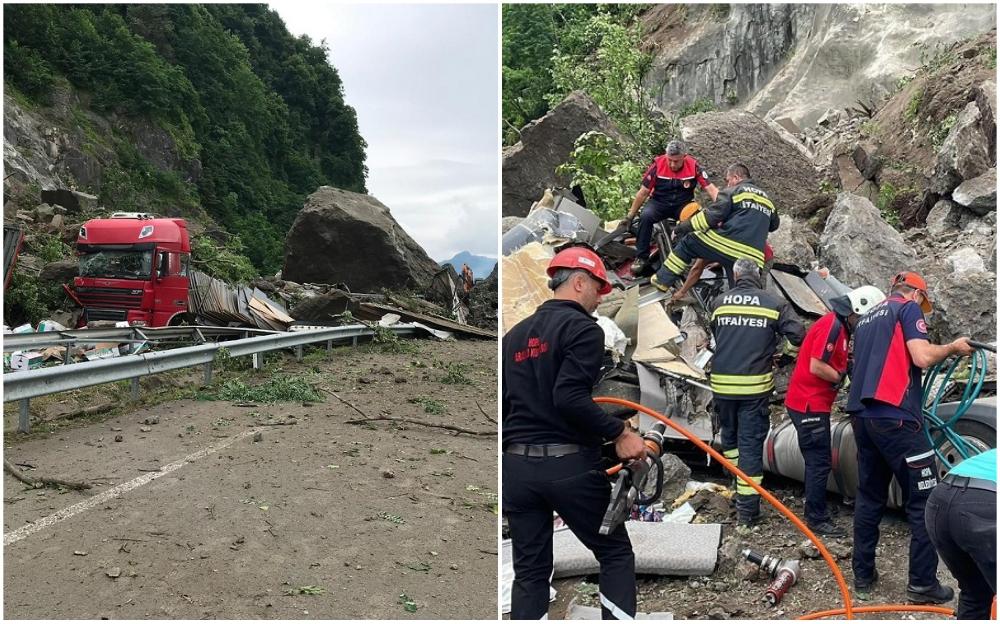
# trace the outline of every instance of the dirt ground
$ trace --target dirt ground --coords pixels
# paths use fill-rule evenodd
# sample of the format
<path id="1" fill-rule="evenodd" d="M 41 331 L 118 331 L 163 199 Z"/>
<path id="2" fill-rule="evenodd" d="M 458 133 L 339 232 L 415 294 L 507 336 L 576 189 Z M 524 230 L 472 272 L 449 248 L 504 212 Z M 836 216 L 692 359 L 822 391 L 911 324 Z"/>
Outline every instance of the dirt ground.
<path id="1" fill-rule="evenodd" d="M 820 558 L 805 558 L 799 548 L 806 538 L 786 519 L 764 501 L 765 520 L 747 533 L 735 529 L 735 517 L 720 498 L 701 507 L 694 522 L 723 524 L 723 534 L 716 571 L 709 577 L 640 577 L 638 581 L 638 609 L 643 612 L 672 612 L 675 619 L 793 619 L 811 612 L 842 607 L 839 589 L 826 563 Z M 890 511 L 883 520 L 876 563 L 881 579 L 867 602 L 854 599 L 855 606 L 905 603 L 909 532 L 904 516 L 899 511 Z M 780 557 L 800 559 L 802 572 L 800 581 L 788 591 L 779 605 L 771 607 L 762 600 L 769 580 L 741 560 L 740 552 L 746 548 Z M 554 581 L 558 594 L 549 611 L 550 619 L 563 618 L 571 601 L 597 607 L 597 580 L 597 576 Z M 804 513 L 802 485 L 794 481 L 767 474 L 763 485 L 802 518 Z M 853 578 L 850 565 L 851 537 L 839 539 L 824 539 L 824 543 L 835 557 L 853 594 Z M 835 522 L 851 534 L 852 509 L 834 495 L 828 495 L 828 502 Z M 857 614 L 857 619 L 941 619 L 939 615 L 914 613 L 910 614 Z M 692 480 L 729 483 L 720 471 L 694 467 Z M 938 578 L 957 590 L 957 586 L 945 566 L 939 563 Z M 946 606 L 955 608 L 956 600 Z"/>
<path id="2" fill-rule="evenodd" d="M 335 350 L 333 357 L 315 354 L 301 364 L 286 356 L 266 372 L 241 371 L 242 378 L 260 383 L 272 375 L 300 376 L 333 391 L 370 417 L 410 418 L 491 433 L 483 437 L 394 422 L 345 423 L 363 417 L 355 409 L 329 395 L 322 403 L 242 404 L 185 397 L 97 422 L 85 422 L 26 437 L 5 432 L 5 457 L 42 475 L 99 483 L 90 491 L 31 490 L 4 473 L 4 618 L 314 619 L 494 619 L 496 614 L 497 524 L 496 407 L 496 342 L 486 341 L 437 342 L 416 340 L 416 352 L 372 354 L 365 346 Z M 95 498 L 117 486 L 129 490 L 106 500 Z M 131 489 L 135 479 L 159 474 L 168 473 Z M 64 510 L 61 522 L 38 521 Z"/>

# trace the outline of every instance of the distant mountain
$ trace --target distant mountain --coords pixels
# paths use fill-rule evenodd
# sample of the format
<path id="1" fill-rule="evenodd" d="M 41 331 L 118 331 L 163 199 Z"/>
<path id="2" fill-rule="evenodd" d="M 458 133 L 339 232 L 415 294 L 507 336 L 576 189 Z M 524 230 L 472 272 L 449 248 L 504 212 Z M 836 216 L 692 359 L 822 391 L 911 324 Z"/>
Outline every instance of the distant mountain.
<path id="1" fill-rule="evenodd" d="M 464 263 L 469 265 L 476 279 L 488 277 L 497 263 L 497 258 L 475 255 L 463 250 L 451 258 L 440 262 L 441 265 L 447 264 L 451 264 L 457 272 L 461 272 L 462 264 Z"/>

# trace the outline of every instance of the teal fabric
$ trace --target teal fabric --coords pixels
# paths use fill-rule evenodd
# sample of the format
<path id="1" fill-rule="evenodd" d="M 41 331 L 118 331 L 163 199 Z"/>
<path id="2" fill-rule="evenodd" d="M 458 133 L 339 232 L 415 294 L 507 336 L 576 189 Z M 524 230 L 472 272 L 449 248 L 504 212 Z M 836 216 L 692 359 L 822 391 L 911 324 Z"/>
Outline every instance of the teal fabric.
<path id="1" fill-rule="evenodd" d="M 949 474 L 960 476 L 982 479 L 996 482 L 997 478 L 997 452 L 995 448 L 974 456 L 961 462 L 950 471 Z"/>

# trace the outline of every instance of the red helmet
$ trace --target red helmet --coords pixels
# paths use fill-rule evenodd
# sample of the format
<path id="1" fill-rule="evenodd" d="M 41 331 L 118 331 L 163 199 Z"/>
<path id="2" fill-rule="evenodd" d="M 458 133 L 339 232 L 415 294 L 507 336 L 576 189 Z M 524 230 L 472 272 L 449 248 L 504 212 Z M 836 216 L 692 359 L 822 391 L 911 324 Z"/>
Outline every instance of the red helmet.
<path id="1" fill-rule="evenodd" d="M 563 250 L 556 254 L 547 267 L 547 276 L 552 277 L 557 270 L 562 268 L 571 269 L 580 269 L 586 271 L 593 277 L 602 284 L 598 294 L 605 295 L 611 292 L 612 286 L 607 278 L 606 269 L 603 262 L 597 254 L 586 247 L 575 246 Z"/>

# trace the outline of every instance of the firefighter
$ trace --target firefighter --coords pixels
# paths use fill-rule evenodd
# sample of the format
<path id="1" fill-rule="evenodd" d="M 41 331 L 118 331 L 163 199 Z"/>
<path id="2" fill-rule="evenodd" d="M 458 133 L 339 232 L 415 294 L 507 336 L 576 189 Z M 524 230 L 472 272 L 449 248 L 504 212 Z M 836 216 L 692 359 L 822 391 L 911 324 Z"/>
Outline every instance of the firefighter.
<path id="1" fill-rule="evenodd" d="M 996 499 L 997 449 L 991 449 L 962 461 L 950 471 L 932 491 L 926 505 L 925 519 L 928 535 L 937 552 L 957 581 L 960 589 L 958 604 L 955 615 L 958 620 L 989 620 L 992 600 L 996 593 L 997 568 L 996 563 Z"/>
<path id="2" fill-rule="evenodd" d="M 780 335 L 793 345 L 801 344 L 805 331 L 800 321 L 785 301 L 761 288 L 760 269 L 755 259 L 739 258 L 733 265 L 736 283 L 734 288 L 718 296 L 709 308 L 712 314 L 711 327 L 716 345 L 710 377 L 714 408 L 720 424 L 723 455 L 739 467 L 758 485 L 763 477 L 763 445 L 770 425 L 769 410 L 770 397 L 774 388 L 773 363 Z M 736 488 L 737 525 L 748 526 L 758 522 L 760 515 L 760 497 L 746 482 L 737 478 Z"/>
<path id="3" fill-rule="evenodd" d="M 700 279 L 705 269 L 710 268 L 714 269 L 720 267 L 719 262 L 709 263 L 703 258 L 695 258 L 692 263 L 682 286 L 671 295 L 671 303 L 678 303 L 685 297 Z M 765 263 L 762 282 L 766 287 L 768 274 L 773 263 L 774 254 L 773 249 L 769 243 L 765 243 L 764 250 Z M 691 218 L 701 210 L 700 205 L 694 202 L 684 208 L 681 213 L 681 222 L 686 221 Z"/>
<path id="4" fill-rule="evenodd" d="M 592 315 L 603 296 L 612 290 L 603 263 L 595 253 L 584 247 L 572 247 L 559 252 L 548 265 L 549 284 L 555 296 L 504 335 L 502 347 L 502 385 L 503 509 L 508 519 L 513 551 L 514 580 L 511 599 L 511 619 L 537 619 L 547 617 L 553 561 L 553 510 L 596 557 L 600 565 L 600 599 L 603 619 L 633 619 L 637 609 L 633 550 L 624 524 L 606 537 L 598 533 L 610 496 L 610 483 L 602 469 L 602 443 L 613 440 L 616 453 L 623 461 L 644 457 L 646 447 L 641 438 L 618 419 L 606 414 L 591 398 L 604 357 L 604 333 Z"/>
<path id="5" fill-rule="evenodd" d="M 831 469 L 831 447 L 830 420 L 832 405 L 838 390 L 846 378 L 848 369 L 848 346 L 850 335 L 860 316 L 885 299 L 885 295 L 875 286 L 863 286 L 831 301 L 832 310 L 812 325 L 807 333 L 790 379 L 784 405 L 798 433 L 798 444 L 805 463 L 805 515 L 807 524 L 814 533 L 828 537 L 846 537 L 846 531 L 832 523 L 826 505 L 826 485 Z"/>
<path id="6" fill-rule="evenodd" d="M 719 192 L 717 199 L 707 209 L 700 212 L 686 222 L 679 223 L 674 230 L 679 241 L 650 282 L 662 291 L 667 292 L 688 271 L 688 266 L 695 257 L 720 263 L 726 269 L 732 283 L 731 269 L 734 261 L 742 257 L 750 257 L 761 269 L 765 263 L 764 250 L 768 234 L 779 227 L 780 219 L 772 202 L 766 193 L 750 180 L 750 172 L 744 164 L 736 163 L 728 168 L 725 175 L 726 188 Z"/>
<path id="7" fill-rule="evenodd" d="M 924 519 L 925 504 L 932 488 L 936 485 L 936 466 L 934 452 L 923 430 L 921 378 L 921 369 L 934 365 L 952 355 L 970 355 L 974 350 L 964 337 L 944 345 L 929 343 L 924 315 L 933 309 L 925 280 L 916 273 L 905 270 L 894 277 L 888 298 L 859 319 L 854 336 L 854 363 L 846 411 L 851 414 L 853 431 L 858 451 L 858 486 L 855 505 L 852 565 L 856 592 L 868 594 L 878 580 L 875 558 L 880 522 L 885 509 L 891 480 L 895 476 L 902 490 L 906 516 L 911 531 L 907 599 L 920 603 L 942 603 L 950 601 L 955 593 L 951 588 L 940 584 L 936 576 L 937 556 L 927 534 Z"/>
<path id="8" fill-rule="evenodd" d="M 707 179 L 706 172 L 696 159 L 688 155 L 686 146 L 682 141 L 673 140 L 668 143 L 665 154 L 656 157 L 644 175 L 639 189 L 626 215 L 627 222 L 631 223 L 641 207 L 642 212 L 639 218 L 639 227 L 636 246 L 637 257 L 632 267 L 633 274 L 637 275 L 646 270 L 653 227 L 658 222 L 668 218 L 679 219 L 682 208 L 693 201 L 696 184 L 705 190 L 714 202 L 718 194 L 718 188 Z"/>

